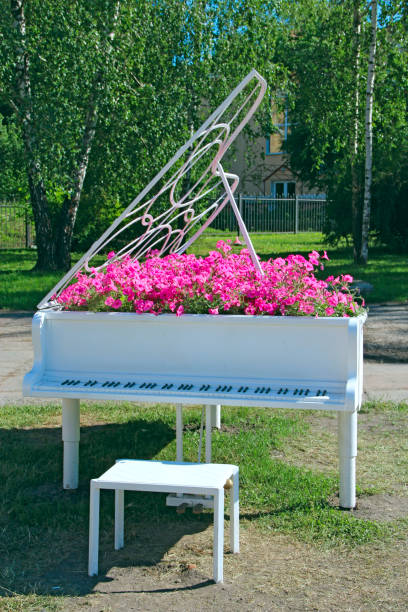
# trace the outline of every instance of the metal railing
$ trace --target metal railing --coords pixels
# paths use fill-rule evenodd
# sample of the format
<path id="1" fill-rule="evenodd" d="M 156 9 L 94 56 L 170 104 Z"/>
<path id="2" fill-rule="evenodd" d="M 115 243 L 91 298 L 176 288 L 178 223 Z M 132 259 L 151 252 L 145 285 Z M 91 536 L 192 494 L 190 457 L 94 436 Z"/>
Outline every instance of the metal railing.
<path id="1" fill-rule="evenodd" d="M 35 243 L 34 238 L 35 234 L 33 221 L 30 219 L 28 210 L 26 206 L 22 204 L 11 202 L 0 202 L 0 249 L 29 248 Z"/>
<path id="2" fill-rule="evenodd" d="M 240 194 L 237 199 L 241 215 L 249 232 L 271 232 L 280 233 L 319 232 L 323 231 L 326 218 L 326 210 L 327 202 L 324 198 L 311 197 L 300 195 L 290 198 L 275 198 L 267 196 L 247 196 Z M 231 207 L 227 205 L 216 218 L 211 225 L 212 229 L 237 231 L 237 223 Z"/>
<path id="3" fill-rule="evenodd" d="M 241 215 L 249 232 L 280 233 L 316 232 L 323 232 L 326 216 L 326 209 L 327 203 L 325 199 L 303 196 L 298 196 L 291 198 L 273 198 L 266 196 L 249 196 L 239 195 L 238 202 Z M 34 224 L 29 215 L 27 207 L 22 204 L 10 202 L 0 202 L 0 249 L 29 248 L 35 244 L 35 237 Z M 211 225 L 212 229 L 234 232 L 238 231 L 237 221 L 231 206 L 227 205 L 215 219 Z"/>

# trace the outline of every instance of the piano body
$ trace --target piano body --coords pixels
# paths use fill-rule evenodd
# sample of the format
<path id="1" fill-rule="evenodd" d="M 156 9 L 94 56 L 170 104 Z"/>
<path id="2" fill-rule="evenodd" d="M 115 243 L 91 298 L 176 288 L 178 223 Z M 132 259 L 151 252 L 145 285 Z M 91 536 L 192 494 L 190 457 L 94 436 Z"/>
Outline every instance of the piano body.
<path id="1" fill-rule="evenodd" d="M 177 405 L 177 459 L 182 461 L 182 424 L 181 407 L 185 404 L 245 406 L 259 406 L 267 409 L 280 408 L 331 410 L 338 411 L 340 486 L 340 506 L 352 509 L 355 505 L 355 462 L 357 451 L 357 412 L 361 404 L 363 352 L 362 348 L 364 316 L 353 318 L 328 318 L 228 315 L 160 315 L 107 312 L 70 312 L 49 309 L 37 312 L 33 321 L 34 366 L 24 379 L 23 392 L 25 396 L 63 398 L 64 488 L 76 488 L 78 480 L 79 408 L 80 399 L 128 400 L 138 402 L 169 402 Z"/>
<path id="2" fill-rule="evenodd" d="M 38 305 L 39 310 L 33 320 L 34 366 L 24 379 L 23 392 L 25 396 L 62 398 L 62 434 L 64 445 L 64 488 L 76 488 L 78 481 L 78 449 L 80 429 L 80 399 L 94 399 L 168 402 L 177 404 L 177 460 L 182 460 L 182 404 L 200 403 L 207 406 L 206 429 L 206 460 L 210 462 L 211 440 L 211 407 L 220 405 L 332 410 L 338 411 L 339 431 L 340 505 L 347 509 L 355 507 L 355 462 L 357 451 L 357 415 L 362 395 L 362 330 L 365 317 L 347 318 L 214 315 L 158 315 L 111 312 L 64 312 L 56 298 L 81 269 L 90 275 L 124 256 L 139 260 L 154 248 L 158 254 L 185 252 L 227 205 L 231 206 L 255 269 L 261 276 L 263 272 L 234 197 L 240 177 L 224 170 L 222 163 L 225 154 L 261 103 L 267 88 L 266 80 L 255 70 L 251 71 L 83 256 Z M 100 265 L 101 255 L 110 252 L 104 263 Z M 112 252 L 118 238 L 118 251 Z"/>

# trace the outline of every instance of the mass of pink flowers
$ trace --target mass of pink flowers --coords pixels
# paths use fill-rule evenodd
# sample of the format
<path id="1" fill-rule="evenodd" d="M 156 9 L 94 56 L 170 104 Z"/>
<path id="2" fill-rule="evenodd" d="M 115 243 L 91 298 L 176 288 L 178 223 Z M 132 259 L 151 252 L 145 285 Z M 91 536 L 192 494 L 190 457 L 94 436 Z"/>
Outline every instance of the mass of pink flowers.
<path id="1" fill-rule="evenodd" d="M 328 258 L 326 252 L 321 256 L 314 250 L 307 259 L 300 255 L 290 255 L 284 259 L 280 257 L 261 263 L 263 276 L 255 270 L 247 249 L 242 249 L 239 254 L 233 253 L 229 241 L 218 241 L 216 250 L 210 252 L 207 257 L 198 257 L 193 254 L 175 254 L 159 257 L 152 251 L 143 263 L 128 256 L 116 259 L 113 251 L 108 255 L 109 263 L 101 270 L 92 269 L 89 274 L 78 272 L 76 282 L 64 289 L 57 300 L 65 309 L 74 310 L 109 311 L 144 313 L 174 313 L 178 316 L 187 313 L 265 315 L 284 315 L 330 317 L 342 317 L 356 316 L 363 311 L 364 302 L 359 303 L 349 288 L 349 284 L 353 279 L 350 275 L 330 276 L 324 280 L 316 279 L 315 272 L 323 269 L 323 260 Z"/>

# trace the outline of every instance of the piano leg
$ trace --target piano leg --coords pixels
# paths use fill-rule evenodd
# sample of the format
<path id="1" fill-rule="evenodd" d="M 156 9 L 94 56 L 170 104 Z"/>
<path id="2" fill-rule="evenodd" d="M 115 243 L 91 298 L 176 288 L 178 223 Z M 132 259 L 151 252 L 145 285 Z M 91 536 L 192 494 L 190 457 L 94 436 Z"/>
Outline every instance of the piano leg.
<path id="1" fill-rule="evenodd" d="M 221 425 L 221 405 L 211 405 L 211 423 L 212 427 L 214 427 L 218 429 L 220 429 Z"/>
<path id="2" fill-rule="evenodd" d="M 205 409 L 206 417 L 206 431 L 205 454 L 205 463 L 211 463 L 212 445 L 212 415 L 214 406 L 210 405 L 206 405 Z"/>
<path id="3" fill-rule="evenodd" d="M 183 462 L 183 414 L 182 410 L 183 408 L 182 404 L 177 404 L 176 407 L 176 461 Z"/>
<path id="4" fill-rule="evenodd" d="M 356 505 L 356 495 L 355 491 L 356 485 L 356 467 L 357 445 L 357 411 L 351 412 L 344 412 L 338 411 L 338 432 L 339 454 L 340 487 L 339 498 L 339 504 L 342 509 L 354 509 Z"/>
<path id="5" fill-rule="evenodd" d="M 62 429 L 63 451 L 63 489 L 76 489 L 78 485 L 79 457 L 80 421 L 80 401 L 77 399 L 62 399 Z"/>

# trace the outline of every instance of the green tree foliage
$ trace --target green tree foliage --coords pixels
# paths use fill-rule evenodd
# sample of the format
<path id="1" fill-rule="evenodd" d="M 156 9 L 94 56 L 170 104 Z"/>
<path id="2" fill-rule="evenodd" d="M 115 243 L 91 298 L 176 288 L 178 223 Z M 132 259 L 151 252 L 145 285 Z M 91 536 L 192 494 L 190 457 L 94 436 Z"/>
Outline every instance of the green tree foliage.
<path id="1" fill-rule="evenodd" d="M 28 194 L 28 190 L 24 167 L 24 154 L 19 131 L 14 122 L 6 117 L 0 116 L 0 200 L 8 201 L 25 199 Z"/>
<path id="2" fill-rule="evenodd" d="M 285 24 L 291 30 L 289 38 L 283 37 L 280 51 L 292 75 L 290 98 L 293 128 L 288 143 L 291 165 L 303 180 L 326 191 L 331 202 L 330 223 L 326 232 L 334 240 L 341 236 L 352 235 L 357 259 L 361 246 L 361 217 L 364 193 L 364 107 L 370 27 L 368 16 L 369 3 L 352 1 L 336 2 L 310 2 L 306 0 L 292 8 Z M 390 244 L 406 244 L 408 239 L 407 210 L 407 186 L 406 137 L 408 125 L 407 102 L 407 25 L 406 4 L 398 2 L 381 2 L 377 43 L 377 70 L 374 97 L 372 216 L 371 222 L 372 234 Z M 356 4 L 361 17 L 359 76 L 356 80 L 356 47 L 353 23 Z M 359 97 L 358 112 L 357 155 L 353 156 L 356 101 L 357 93 Z M 354 227 L 352 210 L 353 182 L 357 198 L 357 218 Z"/>
<path id="3" fill-rule="evenodd" d="M 10 7 L 1 11 L 0 25 L 3 42 L 0 60 L 1 103 L 14 113 L 22 136 L 29 188 L 36 226 L 39 268 L 62 269 L 69 267 L 72 243 L 81 248 L 88 246 L 154 175 L 188 137 L 192 128 L 197 128 L 205 107 L 213 108 L 252 67 L 256 67 L 274 81 L 277 73 L 271 61 L 276 38 L 276 28 L 272 21 L 270 4 L 252 0 L 245 3 L 235 0 L 181 2 L 176 0 L 126 0 L 121 2 L 74 0 L 10 0 Z"/>

